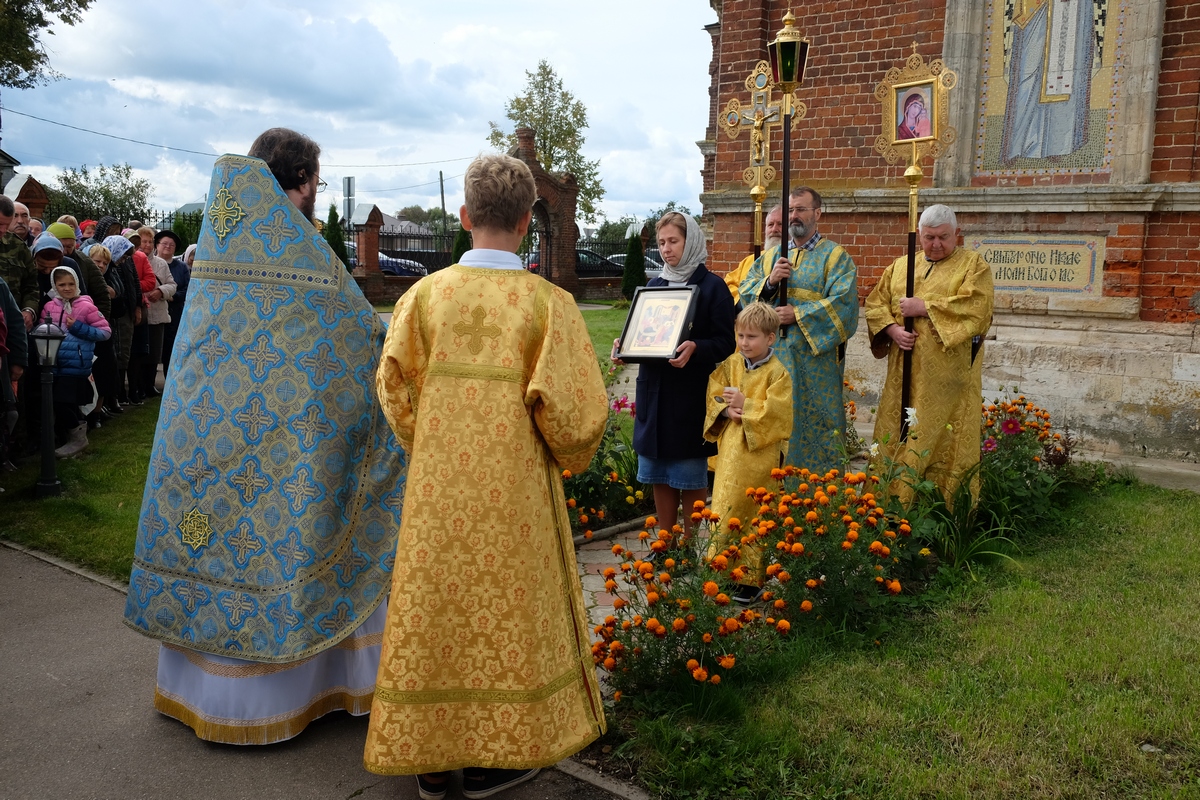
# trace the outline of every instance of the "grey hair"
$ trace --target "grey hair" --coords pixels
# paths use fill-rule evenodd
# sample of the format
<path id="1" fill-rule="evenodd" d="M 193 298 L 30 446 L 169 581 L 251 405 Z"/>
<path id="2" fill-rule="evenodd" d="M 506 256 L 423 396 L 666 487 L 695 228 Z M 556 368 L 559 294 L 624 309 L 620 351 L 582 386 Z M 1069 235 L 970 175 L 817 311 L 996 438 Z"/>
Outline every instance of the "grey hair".
<path id="1" fill-rule="evenodd" d="M 954 230 L 958 229 L 957 219 L 954 211 L 946 205 L 938 204 L 927 207 L 921 215 L 919 223 L 919 228 L 934 228 L 949 224 Z"/>

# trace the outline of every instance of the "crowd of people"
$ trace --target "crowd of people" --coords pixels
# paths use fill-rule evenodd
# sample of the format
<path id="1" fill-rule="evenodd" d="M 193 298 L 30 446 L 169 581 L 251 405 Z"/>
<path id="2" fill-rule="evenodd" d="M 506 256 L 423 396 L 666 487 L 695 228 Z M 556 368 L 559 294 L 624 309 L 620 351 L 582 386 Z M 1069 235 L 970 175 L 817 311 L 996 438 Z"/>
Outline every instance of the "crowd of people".
<path id="1" fill-rule="evenodd" d="M 31 335 L 38 326 L 51 323 L 65 334 L 54 369 L 54 418 L 56 453 L 61 458 L 78 454 L 88 446 L 87 432 L 114 420 L 129 407 L 161 393 L 158 382 L 160 364 L 165 376 L 186 297 L 195 245 L 182 252 L 183 240 L 172 230 L 157 231 L 135 219 L 123 224 L 113 216 L 81 220 L 64 214 L 48 225 L 31 215 L 27 206 L 0 195 L 0 440 L 0 468 L 11 470 L 24 458 L 38 454 L 41 441 L 40 368 Z"/>

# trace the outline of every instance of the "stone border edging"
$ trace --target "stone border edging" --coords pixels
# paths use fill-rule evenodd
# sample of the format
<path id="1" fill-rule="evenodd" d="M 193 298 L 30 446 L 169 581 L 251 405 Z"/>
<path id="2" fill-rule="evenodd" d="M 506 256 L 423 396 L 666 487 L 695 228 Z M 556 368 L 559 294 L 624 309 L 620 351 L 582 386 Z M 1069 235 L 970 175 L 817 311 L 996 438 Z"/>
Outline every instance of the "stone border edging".
<path id="1" fill-rule="evenodd" d="M 118 582 L 40 551 L 19 544 L 5 539 L 0 539 L 0 545 L 25 554 L 36 559 L 107 587 L 125 595 L 128 595 L 128 587 Z"/>
<path id="2" fill-rule="evenodd" d="M 554 765 L 555 769 L 569 776 L 590 784 L 626 800 L 653 800 L 652 796 L 640 788 L 604 775 L 595 770 L 581 764 L 571 758 L 567 758 Z"/>
<path id="3" fill-rule="evenodd" d="M 623 533 L 644 527 L 645 516 L 639 518 L 621 523 L 593 532 L 593 536 L 589 539 L 581 535 L 574 536 L 573 541 L 576 546 L 590 542 L 603 541 Z"/>

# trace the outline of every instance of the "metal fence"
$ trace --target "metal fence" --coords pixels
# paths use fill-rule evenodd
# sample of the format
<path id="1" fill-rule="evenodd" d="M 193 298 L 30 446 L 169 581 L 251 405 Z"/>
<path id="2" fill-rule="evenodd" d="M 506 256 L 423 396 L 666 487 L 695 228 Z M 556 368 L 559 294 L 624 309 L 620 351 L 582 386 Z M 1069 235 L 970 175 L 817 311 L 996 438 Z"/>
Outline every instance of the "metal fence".
<path id="1" fill-rule="evenodd" d="M 445 268 L 450 265 L 455 234 L 416 234 L 384 228 L 379 231 L 379 250 L 386 255 L 422 264 L 429 273 Z M 352 230 L 348 237 L 358 230 L 356 226 L 350 226 Z"/>
<path id="2" fill-rule="evenodd" d="M 99 220 L 103 215 L 116 217 L 122 227 L 134 227 L 129 224 L 134 222 L 151 227 L 158 231 L 169 229 L 179 235 L 185 246 L 196 243 L 203 219 L 203 211 L 185 212 L 154 210 L 131 211 L 126 209 L 111 210 L 107 209 L 100 210 L 89 208 L 63 208 L 51 202 L 43 213 L 43 221 L 48 224 L 58 220 L 63 214 L 75 217 L 77 222 L 81 223 L 85 220 Z"/>

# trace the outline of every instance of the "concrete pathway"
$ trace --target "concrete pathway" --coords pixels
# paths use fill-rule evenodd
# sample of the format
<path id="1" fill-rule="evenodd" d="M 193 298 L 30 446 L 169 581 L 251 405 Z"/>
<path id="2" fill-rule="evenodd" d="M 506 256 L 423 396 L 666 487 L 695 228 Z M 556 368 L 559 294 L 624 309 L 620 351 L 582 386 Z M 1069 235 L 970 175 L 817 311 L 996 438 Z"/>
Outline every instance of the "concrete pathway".
<path id="1" fill-rule="evenodd" d="M 4 682 L 0 703 L 0 798 L 170 798 L 351 798 L 417 798 L 414 778 L 382 777 L 366 772 L 361 765 L 367 718 L 335 713 L 315 722 L 292 741 L 265 747 L 215 745 L 198 740 L 189 728 L 152 710 L 158 643 L 129 630 L 121 621 L 125 600 L 123 593 L 0 545 L 0 673 Z M 498 796 L 507 800 L 605 800 L 647 797 L 631 787 L 615 786 L 617 796 L 553 768 L 530 783 Z M 563 768 L 588 774 L 588 770 L 569 762 Z M 456 787 L 449 793 L 450 800 L 461 797 Z"/>

